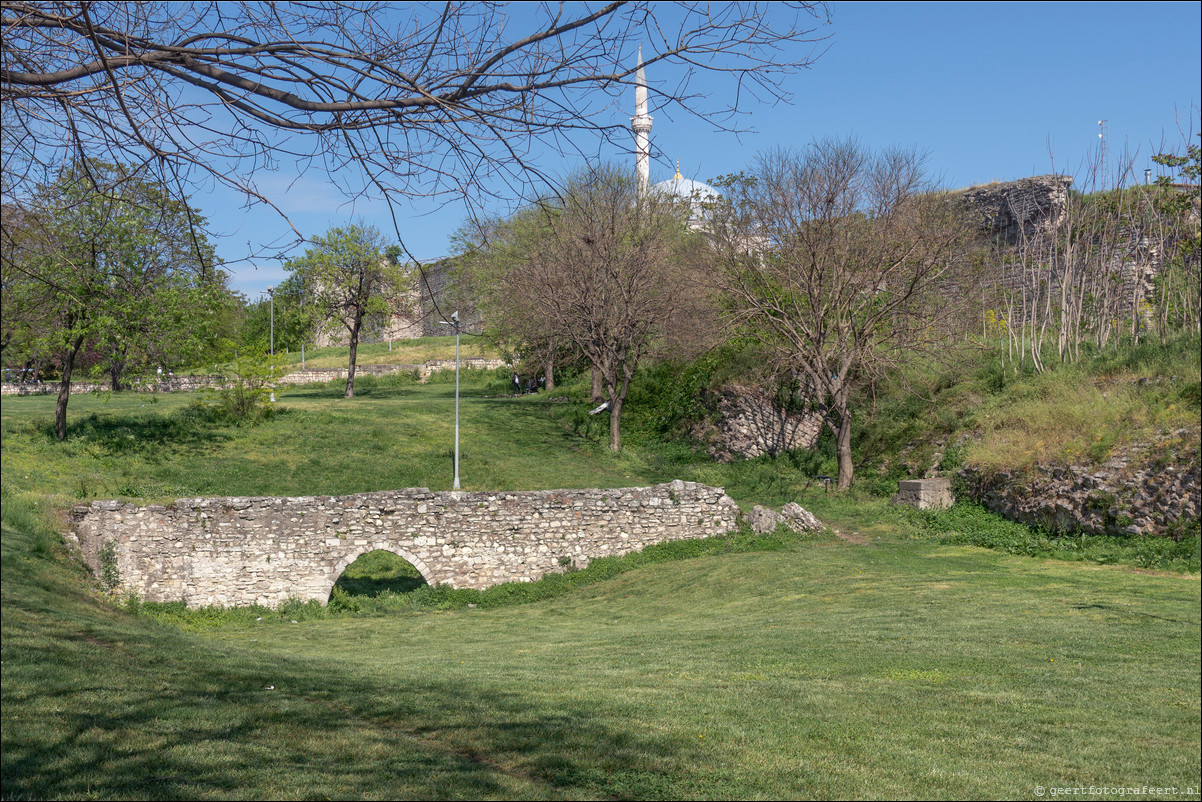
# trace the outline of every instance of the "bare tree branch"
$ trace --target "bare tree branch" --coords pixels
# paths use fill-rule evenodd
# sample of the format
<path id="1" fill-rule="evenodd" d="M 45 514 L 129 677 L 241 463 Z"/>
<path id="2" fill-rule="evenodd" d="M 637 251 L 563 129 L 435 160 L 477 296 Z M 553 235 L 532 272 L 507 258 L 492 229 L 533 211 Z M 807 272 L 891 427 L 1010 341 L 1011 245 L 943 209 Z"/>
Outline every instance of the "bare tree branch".
<path id="1" fill-rule="evenodd" d="M 444 200 L 525 186 L 536 155 L 560 151 L 578 134 L 623 143 L 628 132 L 613 103 L 633 76 L 633 47 L 643 43 L 646 63 L 667 62 L 691 68 L 680 86 L 659 96 L 660 108 L 674 107 L 729 129 L 743 102 L 758 97 L 789 99 L 785 79 L 817 58 L 825 7 L 818 4 L 728 4 L 624 2 L 570 7 L 548 3 L 519 13 L 500 3 L 445 3 L 399 6 L 372 3 L 160 2 L 30 2 L 6 0 L 0 4 L 4 193 L 12 198 L 27 194 L 65 162 L 90 158 L 116 163 L 167 162 L 186 185 L 213 183 L 235 189 L 250 203 L 276 203 L 257 187 L 255 175 L 292 159 L 336 176 L 347 195 L 381 195 L 390 205 L 417 196 Z M 707 73 L 731 75 L 738 87 L 732 104 L 720 106 L 690 88 L 690 79 Z M 349 165 L 361 165 L 368 178 L 362 181 L 344 175 Z"/>

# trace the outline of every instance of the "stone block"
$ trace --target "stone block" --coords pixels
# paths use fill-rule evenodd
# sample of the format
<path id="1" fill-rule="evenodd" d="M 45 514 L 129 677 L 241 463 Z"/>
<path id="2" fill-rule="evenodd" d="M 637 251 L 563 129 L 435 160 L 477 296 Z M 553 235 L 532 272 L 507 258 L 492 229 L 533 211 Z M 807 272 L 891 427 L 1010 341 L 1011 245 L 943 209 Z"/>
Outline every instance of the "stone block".
<path id="1" fill-rule="evenodd" d="M 901 480 L 899 484 L 899 491 L 891 499 L 892 504 L 904 504 L 921 509 L 944 509 L 952 506 L 954 502 L 950 479 L 944 478 Z"/>
<path id="2" fill-rule="evenodd" d="M 795 502 L 791 502 L 782 507 L 781 514 L 789 526 L 797 532 L 818 531 L 823 528 L 823 524 L 811 513 Z"/>

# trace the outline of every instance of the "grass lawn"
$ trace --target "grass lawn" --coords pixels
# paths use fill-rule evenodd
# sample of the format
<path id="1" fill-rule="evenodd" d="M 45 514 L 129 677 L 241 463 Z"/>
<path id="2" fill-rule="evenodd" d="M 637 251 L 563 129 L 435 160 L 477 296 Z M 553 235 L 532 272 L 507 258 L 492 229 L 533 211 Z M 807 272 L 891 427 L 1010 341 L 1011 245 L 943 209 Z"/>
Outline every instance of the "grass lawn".
<path id="1" fill-rule="evenodd" d="M 215 427 L 181 413 L 189 398 L 83 397 L 71 400 L 72 439 L 57 445 L 47 433 L 53 399 L 5 399 L 2 412 L 5 529 L 2 533 L 2 798 L 1031 798 L 1063 787 L 1109 787 L 1108 799 L 1143 786 L 1178 788 L 1160 798 L 1196 799 L 1202 774 L 1199 691 L 1202 596 L 1197 575 L 1041 559 L 949 543 L 918 518 L 890 512 L 883 503 L 809 490 L 785 465 L 691 466 L 667 450 L 633 446 L 618 457 L 578 433 L 539 399 L 486 399 L 483 385 L 469 389 L 464 406 L 463 484 L 468 489 L 609 486 L 654 482 L 677 470 L 729 486 L 741 503 L 796 498 L 841 531 L 863 536 L 864 546 L 835 540 L 797 541 L 772 550 L 723 553 L 638 567 L 544 601 L 519 605 L 290 618 L 197 612 L 180 624 L 98 597 L 93 580 L 44 532 L 46 504 L 58 509 L 83 497 L 346 493 L 414 485 L 446 490 L 450 482 L 450 386 L 381 384 L 349 403 L 333 389 L 305 388 L 282 397 L 289 411 L 254 428 Z"/>

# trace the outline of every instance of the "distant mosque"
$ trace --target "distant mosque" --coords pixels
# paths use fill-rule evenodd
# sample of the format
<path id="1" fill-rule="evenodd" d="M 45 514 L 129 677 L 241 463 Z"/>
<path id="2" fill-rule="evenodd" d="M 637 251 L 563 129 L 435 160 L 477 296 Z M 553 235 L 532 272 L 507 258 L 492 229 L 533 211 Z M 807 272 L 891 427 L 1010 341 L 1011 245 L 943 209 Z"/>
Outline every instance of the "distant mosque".
<path id="1" fill-rule="evenodd" d="M 635 116 L 631 118 L 631 128 L 634 136 L 636 169 L 639 193 L 643 194 L 650 190 L 672 196 L 689 203 L 692 208 L 689 227 L 698 230 L 704 227 L 703 204 L 718 199 L 720 195 L 717 190 L 705 183 L 683 177 L 680 172 L 678 160 L 675 175 L 670 179 L 657 183 L 652 187 L 650 183 L 650 133 L 652 126 L 652 118 L 648 113 L 648 94 L 640 47 L 635 86 L 636 103 Z"/>

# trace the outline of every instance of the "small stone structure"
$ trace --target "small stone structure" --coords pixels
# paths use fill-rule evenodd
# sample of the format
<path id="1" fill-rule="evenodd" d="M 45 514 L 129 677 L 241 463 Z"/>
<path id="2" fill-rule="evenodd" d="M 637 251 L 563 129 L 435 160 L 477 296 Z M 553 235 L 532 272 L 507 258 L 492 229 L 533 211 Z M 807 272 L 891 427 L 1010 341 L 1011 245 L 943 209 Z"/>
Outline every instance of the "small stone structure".
<path id="1" fill-rule="evenodd" d="M 693 437 L 710 443 L 709 451 L 719 462 L 730 462 L 737 457 L 751 459 L 765 454 L 774 455 L 792 450 L 813 448 L 819 439 L 824 423 L 819 413 L 793 413 L 780 408 L 769 394 L 757 389 L 729 384 L 710 397 L 717 413 L 712 421 L 699 425 L 692 433 Z"/>
<path id="2" fill-rule="evenodd" d="M 899 481 L 899 491 L 891 499 L 891 503 L 913 506 L 919 509 L 944 509 L 952 506 L 954 502 L 951 486 L 951 480 L 946 478 L 927 478 L 929 479 L 903 480 Z"/>
<path id="3" fill-rule="evenodd" d="M 434 492 L 421 488 L 332 497 L 179 499 L 174 505 L 138 507 L 117 501 L 96 501 L 72 510 L 76 540 L 87 564 L 101 577 L 115 578 L 119 589 L 148 601 L 183 601 L 190 605 L 262 605 L 274 607 L 289 599 L 326 601 L 343 570 L 363 553 L 385 549 L 409 561 L 429 583 L 480 589 L 505 582 L 537 580 L 547 573 L 585 566 L 593 558 L 630 553 L 659 542 L 724 534 L 736 528 L 740 510 L 722 489 L 679 480 L 651 487 L 516 492 Z"/>

